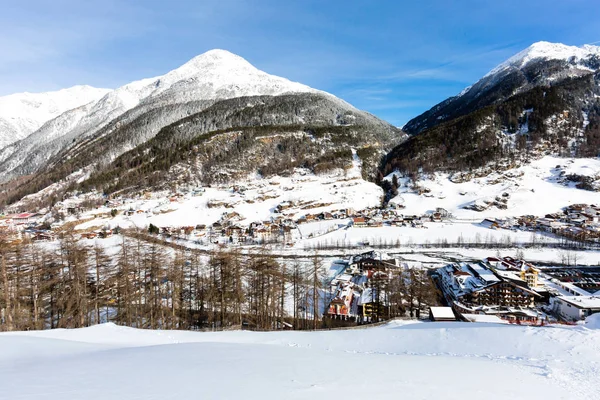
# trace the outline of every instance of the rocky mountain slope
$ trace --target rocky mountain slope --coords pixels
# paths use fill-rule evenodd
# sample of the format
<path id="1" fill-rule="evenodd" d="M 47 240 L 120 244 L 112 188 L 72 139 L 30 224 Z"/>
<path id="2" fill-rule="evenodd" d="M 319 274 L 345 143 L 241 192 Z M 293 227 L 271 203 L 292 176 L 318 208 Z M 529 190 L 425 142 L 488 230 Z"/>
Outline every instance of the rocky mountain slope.
<path id="1" fill-rule="evenodd" d="M 201 182 L 220 181 L 254 173 L 269 174 L 289 171 L 295 167 L 307 167 L 317 171 L 350 165 L 352 161 L 351 149 L 358 149 L 371 170 L 384 153 L 405 137 L 401 131 L 327 93 L 262 72 L 243 59 L 223 50 L 214 50 L 195 58 L 181 67 L 161 77 L 134 82 L 109 93 L 93 105 L 71 110 L 46 124 L 27 139 L 0 151 L 0 181 L 4 181 L 7 194 L 2 200 L 16 201 L 23 195 L 35 192 L 78 171 L 83 171 L 87 178 L 77 184 L 82 187 L 109 190 L 126 187 L 133 183 L 153 185 L 170 181 L 174 169 L 185 170 Z"/>
<path id="2" fill-rule="evenodd" d="M 382 167 L 385 174 L 395 170 L 411 173 L 439 171 L 465 171 L 492 165 L 496 168 L 509 166 L 518 160 L 537 154 L 596 157 L 600 151 L 600 47 L 592 46 L 576 47 L 540 42 L 519 53 L 497 67 L 472 86 L 457 96 L 448 99 L 407 123 L 404 129 L 413 136 L 391 152 Z"/>
<path id="3" fill-rule="evenodd" d="M 24 138 L 38 129 L 48 121 L 67 111 L 96 101 L 110 91 L 109 89 L 100 89 L 87 86 L 76 86 L 54 92 L 36 93 L 21 93 L 0 97 L 0 149 Z"/>

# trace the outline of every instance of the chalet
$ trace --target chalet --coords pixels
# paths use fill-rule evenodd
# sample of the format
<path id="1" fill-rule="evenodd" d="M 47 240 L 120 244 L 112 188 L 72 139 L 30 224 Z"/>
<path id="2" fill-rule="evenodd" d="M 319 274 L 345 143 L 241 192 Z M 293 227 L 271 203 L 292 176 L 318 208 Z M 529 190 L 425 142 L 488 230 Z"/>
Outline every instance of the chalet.
<path id="1" fill-rule="evenodd" d="M 243 230 L 240 226 L 234 225 L 227 227 L 226 230 L 226 235 L 229 236 L 233 236 L 238 237 L 242 236 L 243 232 Z"/>
<path id="2" fill-rule="evenodd" d="M 296 224 L 302 224 L 307 222 L 307 220 L 306 216 L 302 216 L 300 217 L 296 220 Z"/>
<path id="3" fill-rule="evenodd" d="M 32 240 L 37 241 L 52 241 L 56 239 L 56 235 L 51 231 L 38 231 L 33 234 Z"/>
<path id="4" fill-rule="evenodd" d="M 367 226 L 367 222 L 365 218 L 366 217 L 354 217 L 352 220 L 353 226 L 356 227 L 365 227 Z"/>
<path id="5" fill-rule="evenodd" d="M 352 288 L 352 284 L 344 283 L 337 288 L 336 293 L 333 299 L 330 303 L 327 313 L 329 316 L 340 317 L 346 317 L 350 315 L 356 301 Z"/>
<path id="6" fill-rule="evenodd" d="M 383 226 L 383 221 L 380 219 L 378 220 L 374 218 L 367 221 L 367 226 L 370 227 L 379 227 Z"/>
<path id="7" fill-rule="evenodd" d="M 72 207 L 67 207 L 67 213 L 71 215 L 77 214 L 82 212 L 83 210 L 83 208 L 79 206 L 70 206 Z"/>
<path id="8" fill-rule="evenodd" d="M 253 234 L 254 238 L 260 242 L 264 242 L 269 240 L 267 239 L 270 239 L 270 232 L 266 229 L 264 227 L 260 227 L 258 228 L 253 230 Z"/>
<path id="9" fill-rule="evenodd" d="M 553 220 L 555 219 L 543 218 L 539 218 L 537 221 L 537 228 L 540 230 L 550 232 L 555 232 L 563 226 L 563 224 L 559 221 Z"/>
<path id="10" fill-rule="evenodd" d="M 481 223 L 481 225 L 487 228 L 494 229 L 498 229 L 499 227 L 499 226 L 498 222 L 494 219 L 485 218 Z"/>
<path id="11" fill-rule="evenodd" d="M 599 215 L 595 212 L 590 211 L 586 210 L 586 212 L 581 214 L 581 217 L 585 219 L 587 223 L 596 223 L 600 222 L 600 215 Z"/>
<path id="12" fill-rule="evenodd" d="M 103 230 L 98 233 L 98 237 L 102 239 L 108 238 L 112 236 L 113 235 L 113 231 L 111 230 Z"/>
<path id="13" fill-rule="evenodd" d="M 350 266 L 355 268 L 358 271 L 375 270 L 380 271 L 384 271 L 388 269 L 397 267 L 397 260 L 388 257 L 374 251 L 371 251 L 352 256 L 349 263 Z"/>
<path id="14" fill-rule="evenodd" d="M 430 218 L 431 222 L 440 222 L 442 221 L 442 217 L 440 213 L 436 212 L 435 212 L 431 214 Z"/>
<path id="15" fill-rule="evenodd" d="M 10 221 L 15 225 L 24 225 L 28 224 L 35 223 L 41 218 L 41 214 L 37 213 L 21 213 L 19 214 L 14 214 L 7 216 Z"/>
<path id="16" fill-rule="evenodd" d="M 411 224 L 412 224 L 413 227 L 423 227 L 423 220 L 419 217 L 413 219 Z"/>
<path id="17" fill-rule="evenodd" d="M 437 207 L 434 214 L 438 214 L 441 219 L 446 219 L 450 217 L 450 213 L 445 209 L 443 208 Z"/>

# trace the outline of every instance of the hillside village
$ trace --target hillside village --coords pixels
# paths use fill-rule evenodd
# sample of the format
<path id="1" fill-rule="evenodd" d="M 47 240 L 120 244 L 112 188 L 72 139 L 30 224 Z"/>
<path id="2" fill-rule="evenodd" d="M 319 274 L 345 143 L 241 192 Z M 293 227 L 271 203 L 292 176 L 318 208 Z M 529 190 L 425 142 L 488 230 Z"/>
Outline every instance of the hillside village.
<path id="1" fill-rule="evenodd" d="M 169 237 L 185 239 L 204 245 L 216 244 L 229 245 L 259 245 L 272 243 L 293 244 L 296 240 L 314 237 L 339 229 L 389 226 L 422 228 L 424 222 L 439 222 L 448 220 L 451 216 L 447 211 L 441 208 L 424 215 L 404 215 L 398 207 L 391 205 L 387 207 L 370 207 L 362 209 L 344 208 L 335 208 L 335 203 L 317 203 L 313 201 L 283 201 L 273 204 L 269 218 L 256 221 L 249 220 L 236 210 L 236 204 L 226 200 L 207 200 L 205 209 L 212 214 L 214 222 L 191 225 L 175 225 L 172 220 L 168 225 L 151 225 L 150 232 Z M 65 224 L 75 225 L 84 238 L 105 237 L 122 228 L 130 228 L 138 221 L 148 226 L 144 219 L 168 214 L 181 205 L 203 196 L 205 188 L 195 188 L 163 194 L 147 193 L 131 198 L 122 196 L 111 198 L 90 194 L 72 197 L 56 203 L 51 210 L 43 209 L 35 212 L 7 213 L 0 216 L 0 228 L 16 240 L 26 237 L 36 240 L 52 240 Z M 226 189 L 234 196 L 245 192 L 242 188 L 236 186 Z M 244 200 L 250 204 L 267 201 L 269 197 L 262 196 L 255 200 Z M 97 227 L 92 230 L 88 226 Z"/>
<path id="2" fill-rule="evenodd" d="M 575 241 L 584 242 L 588 241 L 600 243 L 600 206 L 596 205 L 580 204 L 574 204 L 564 208 L 561 212 L 548 214 L 542 217 L 538 217 L 531 215 L 512 218 L 487 218 L 482 221 L 482 225 L 494 229 L 506 229 L 510 230 L 515 229 L 544 232 Z"/>

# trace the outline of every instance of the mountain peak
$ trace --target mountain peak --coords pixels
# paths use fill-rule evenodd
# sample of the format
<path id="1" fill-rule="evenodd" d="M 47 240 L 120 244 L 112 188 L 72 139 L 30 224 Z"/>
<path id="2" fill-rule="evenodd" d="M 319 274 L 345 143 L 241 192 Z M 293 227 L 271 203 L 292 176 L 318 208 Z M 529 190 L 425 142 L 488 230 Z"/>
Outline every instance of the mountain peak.
<path id="1" fill-rule="evenodd" d="M 511 57 L 507 60 L 499 65 L 487 74 L 486 77 L 506 70 L 512 67 L 521 68 L 533 60 L 543 59 L 548 60 L 569 60 L 573 58 L 577 61 L 588 58 L 595 55 L 600 57 L 600 47 L 591 45 L 577 46 L 572 46 L 559 43 L 553 43 L 545 41 L 540 41 L 533 44 Z"/>
<path id="2" fill-rule="evenodd" d="M 258 70 L 243 58 L 226 50 L 218 49 L 214 49 L 208 51 L 193 58 L 175 70 L 171 71 L 171 73 L 195 74 L 198 73 L 205 74 L 208 72 L 214 72 L 215 70 L 228 71 L 236 70 L 253 71 L 253 72 Z"/>

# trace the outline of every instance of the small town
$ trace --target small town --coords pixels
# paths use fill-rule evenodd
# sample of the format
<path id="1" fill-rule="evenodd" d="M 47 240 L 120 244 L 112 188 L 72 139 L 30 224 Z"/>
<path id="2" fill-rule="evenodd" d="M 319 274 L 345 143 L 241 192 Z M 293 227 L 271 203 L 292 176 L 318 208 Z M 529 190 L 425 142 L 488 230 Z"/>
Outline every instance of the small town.
<path id="1" fill-rule="evenodd" d="M 404 284 L 411 285 L 411 280 L 419 279 L 419 287 L 426 289 L 429 293 L 419 292 L 413 300 L 429 304 L 429 317 L 435 321 L 457 321 L 518 324 L 529 325 L 546 325 L 555 323 L 572 324 L 600 311 L 600 267 L 560 268 L 541 268 L 523 260 L 517 260 L 511 257 L 489 257 L 479 261 L 454 263 L 424 271 L 384 254 L 373 251 L 352 256 L 347 260 L 338 262 L 340 269 L 331 281 L 332 294 L 326 316 L 333 319 L 350 320 L 360 323 L 372 321 L 376 322 L 387 316 L 409 315 L 407 311 L 392 310 L 395 287 L 391 283 L 400 276 Z M 419 317 L 420 307 L 416 307 L 410 317 Z M 436 285 L 427 287 L 424 282 L 430 278 Z M 419 277 L 415 272 L 425 272 Z"/>
<path id="2" fill-rule="evenodd" d="M 545 232 L 571 240 L 583 242 L 587 241 L 600 243 L 600 206 L 584 204 L 575 204 L 566 207 L 560 212 L 545 215 L 544 217 L 537 217 L 529 215 L 514 218 L 498 219 L 491 219 L 487 218 L 482 221 L 482 225 L 494 229 L 519 229 L 533 231 Z"/>
<path id="3" fill-rule="evenodd" d="M 411 215 L 402 213 L 402 207 L 391 203 L 383 207 L 331 209 L 328 204 L 300 203 L 285 201 L 275 204 L 269 218 L 256 221 L 249 220 L 228 203 L 209 200 L 207 206 L 209 210 L 223 210 L 212 224 L 179 225 L 174 221 L 164 225 L 149 224 L 148 232 L 170 238 L 192 242 L 198 245 L 218 245 L 250 246 L 269 244 L 281 244 L 292 246 L 300 240 L 323 236 L 334 231 L 353 228 L 409 227 L 416 228 L 427 228 L 429 223 L 453 224 L 462 222 L 441 206 L 422 215 Z M 132 197 L 121 197 L 112 198 L 91 194 L 70 197 L 58 202 L 50 209 L 28 210 L 12 207 L 0 214 L 0 231 L 13 240 L 53 240 L 65 226 L 73 226 L 85 238 L 106 237 L 122 229 L 128 229 L 141 223 L 147 226 L 153 217 L 167 215 L 186 203 L 203 195 L 204 188 L 192 188 L 164 194 L 159 193 L 153 194 L 147 193 Z M 512 218 L 483 218 L 478 226 L 495 230 L 531 232 L 569 242 L 574 246 L 587 246 L 592 247 L 600 245 L 600 205 L 575 204 L 566 207 L 560 212 L 537 217 L 530 215 Z M 394 245 L 395 237 L 387 235 L 384 239 L 386 243 Z M 230 187 L 231 193 L 240 192 L 240 187 Z"/>

